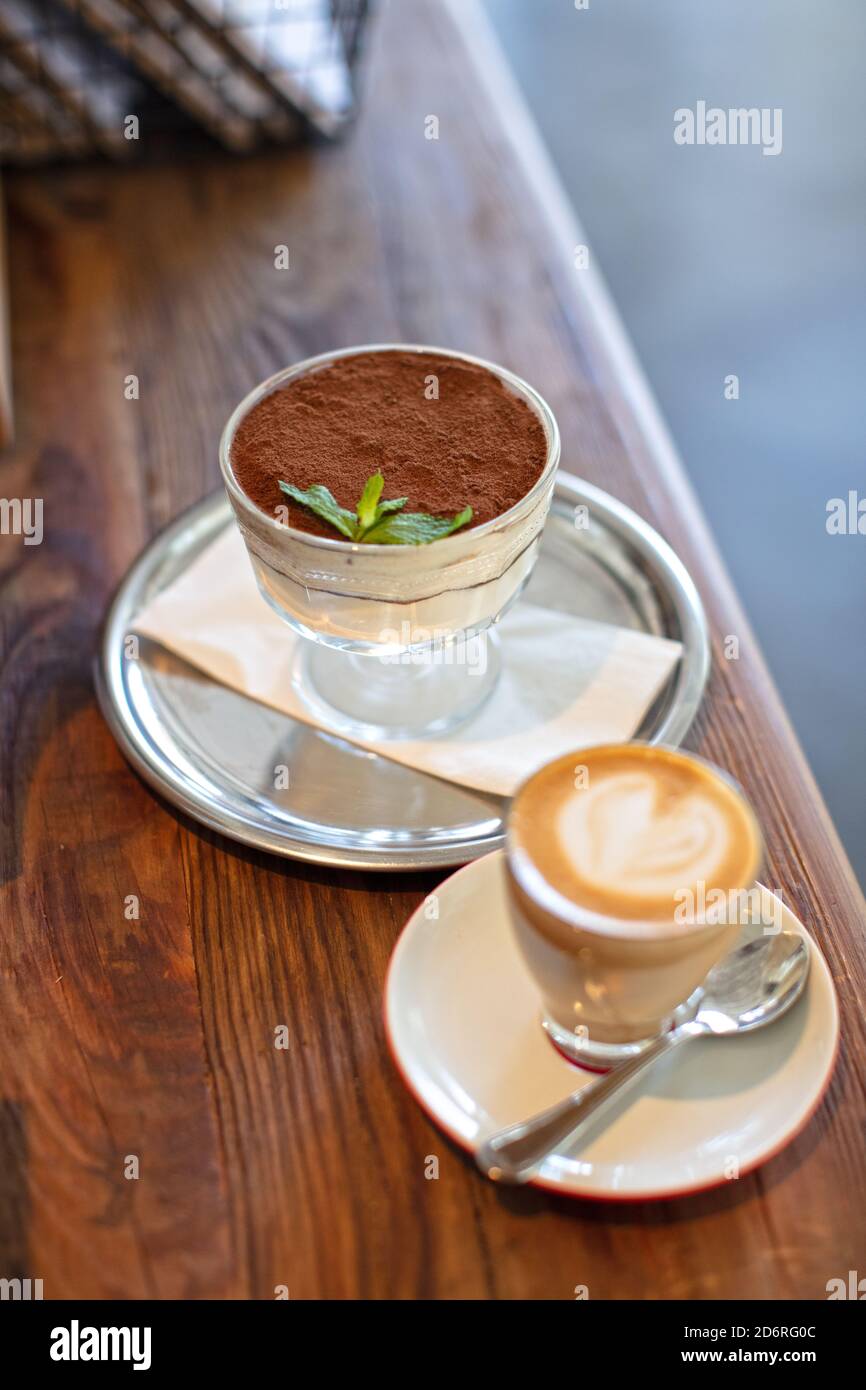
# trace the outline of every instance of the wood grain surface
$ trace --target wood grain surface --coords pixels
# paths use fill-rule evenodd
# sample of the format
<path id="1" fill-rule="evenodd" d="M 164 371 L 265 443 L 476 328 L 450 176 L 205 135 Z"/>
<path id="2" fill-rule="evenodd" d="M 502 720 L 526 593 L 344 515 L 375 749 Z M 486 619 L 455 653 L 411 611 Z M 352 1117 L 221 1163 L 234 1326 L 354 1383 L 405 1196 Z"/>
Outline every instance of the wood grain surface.
<path id="1" fill-rule="evenodd" d="M 263 1298 L 286 1284 L 292 1298 L 568 1298 L 584 1283 L 592 1297 L 824 1297 L 827 1279 L 866 1267 L 864 904 L 683 475 L 594 275 L 573 268 L 574 227 L 481 31 L 464 32 L 472 6 L 402 0 L 383 6 L 372 40 L 361 123 L 344 146 L 118 170 L 94 167 L 6 176 L 18 445 L 0 460 L 0 496 L 44 498 L 44 543 L 0 537 L 3 654 L 0 723 L 3 799 L 0 922 L 0 1276 L 43 1278 L 46 1297 Z M 658 526 L 692 570 L 709 611 L 717 654 L 711 688 L 691 743 L 737 775 L 759 811 L 769 844 L 768 878 L 820 940 L 839 990 L 844 1025 L 841 1057 L 826 1101 L 798 1140 L 759 1171 L 717 1191 L 674 1202 L 613 1207 L 493 1188 L 429 1122 L 399 1082 L 382 1036 L 381 995 L 387 960 L 404 920 L 437 880 L 430 876 L 364 876 L 298 866 L 244 850 L 184 820 L 145 787 L 127 767 L 95 707 L 90 668 L 99 624 L 112 589 L 153 532 L 218 483 L 216 439 L 230 408 L 259 378 L 314 351 L 374 340 L 428 341 L 489 356 L 528 376 L 550 400 L 562 426 L 565 467 L 614 493 Z M 275 270 L 274 247 L 290 247 L 290 270 Z M 426 115 L 439 116 L 439 140 L 424 139 Z M 723 659 L 728 634 L 740 638 L 739 660 Z M 429 1154 L 440 1159 L 438 1182 L 423 1176 Z M 125 400 L 125 378 L 138 376 L 139 400 Z M 288 1026 L 288 1050 L 273 1047 L 277 1026 Z"/>
<path id="2" fill-rule="evenodd" d="M 11 443 L 14 435 L 11 371 L 11 357 L 9 343 L 9 321 L 8 284 L 6 258 L 6 235 L 2 178 L 0 180 L 0 449 Z"/>

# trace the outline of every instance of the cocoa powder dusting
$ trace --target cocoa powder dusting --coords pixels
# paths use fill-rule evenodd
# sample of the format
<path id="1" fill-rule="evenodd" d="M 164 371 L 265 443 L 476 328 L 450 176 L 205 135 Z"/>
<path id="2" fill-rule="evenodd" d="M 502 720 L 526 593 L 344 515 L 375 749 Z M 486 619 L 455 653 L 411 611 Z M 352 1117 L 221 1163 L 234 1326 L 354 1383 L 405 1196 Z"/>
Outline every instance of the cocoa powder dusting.
<path id="1" fill-rule="evenodd" d="M 431 354 L 387 352 L 362 354 L 341 359 L 278 390 L 259 402 L 242 420 L 231 445 L 231 461 L 239 485 L 259 508 L 273 516 L 278 507 L 288 506 L 288 525 L 315 534 L 338 539 L 336 531 L 278 489 L 281 479 L 303 490 L 317 483 L 327 486 L 342 506 L 354 511 L 367 477 L 379 471 L 385 478 L 384 498 L 408 497 L 406 510 L 451 516 L 471 504 L 474 527 L 501 515 L 529 491 L 543 470 L 546 456 L 545 435 L 537 415 L 484 368 Z M 425 398 L 429 377 L 438 378 L 438 399 Z"/>

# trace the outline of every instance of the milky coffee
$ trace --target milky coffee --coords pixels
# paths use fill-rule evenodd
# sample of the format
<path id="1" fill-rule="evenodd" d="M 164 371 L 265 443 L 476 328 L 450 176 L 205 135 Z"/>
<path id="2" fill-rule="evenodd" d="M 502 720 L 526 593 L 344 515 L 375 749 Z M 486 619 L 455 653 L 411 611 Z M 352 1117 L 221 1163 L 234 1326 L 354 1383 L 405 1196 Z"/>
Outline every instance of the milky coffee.
<path id="1" fill-rule="evenodd" d="M 753 885 L 761 861 L 762 841 L 755 817 L 744 797 L 725 776 L 700 759 L 674 750 L 637 743 L 584 749 L 554 761 L 531 777 L 518 792 L 509 820 L 507 861 L 513 919 L 518 943 L 542 991 L 549 1030 L 561 1045 L 576 1037 L 585 1057 L 616 1058 L 618 1046 L 654 1036 L 740 934 L 738 911 L 701 916 L 702 903 L 733 900 Z"/>

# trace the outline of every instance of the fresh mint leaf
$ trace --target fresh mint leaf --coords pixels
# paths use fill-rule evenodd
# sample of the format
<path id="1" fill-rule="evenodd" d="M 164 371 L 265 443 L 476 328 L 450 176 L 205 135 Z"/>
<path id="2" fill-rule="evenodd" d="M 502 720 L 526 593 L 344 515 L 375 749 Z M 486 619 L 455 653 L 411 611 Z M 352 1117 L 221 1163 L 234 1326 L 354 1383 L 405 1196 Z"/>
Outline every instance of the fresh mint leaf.
<path id="1" fill-rule="evenodd" d="M 355 514 L 341 507 L 328 489 L 323 485 L 315 484 L 305 491 L 281 480 L 278 485 L 282 491 L 310 510 L 321 519 L 334 527 L 350 540 L 356 539 L 357 519 Z"/>
<path id="2" fill-rule="evenodd" d="M 375 519 L 377 523 L 385 515 L 399 511 L 405 506 L 408 498 L 404 497 L 400 498 L 383 501 L 377 506 Z"/>
<path id="3" fill-rule="evenodd" d="M 357 518 L 358 526 L 361 532 L 372 526 L 377 519 L 378 504 L 384 485 L 384 479 L 382 474 L 378 472 L 367 480 L 360 499 L 357 505 Z"/>
<path id="4" fill-rule="evenodd" d="M 369 525 L 363 527 L 359 525 L 355 539 L 362 542 L 366 540 L 369 532 L 376 527 L 382 518 L 390 514 L 401 510 L 408 499 L 404 498 L 393 499 L 377 504 L 373 517 Z"/>
<path id="5" fill-rule="evenodd" d="M 415 545 L 426 544 L 449 535 L 470 521 L 473 514 L 471 507 L 467 507 L 453 518 L 431 516 L 425 513 L 401 513 L 388 515 L 365 534 L 364 542 L 374 544 L 406 544 Z"/>
<path id="6" fill-rule="evenodd" d="M 405 497 L 380 501 L 384 485 L 383 475 L 377 472 L 367 480 L 357 507 L 357 514 L 340 506 L 327 487 L 316 483 L 305 491 L 281 480 L 278 485 L 282 491 L 336 529 L 346 538 L 356 542 L 386 544 L 426 544 L 452 533 L 472 520 L 473 508 L 467 507 L 453 518 L 431 516 L 425 513 L 406 513 L 401 510 L 409 499 Z"/>

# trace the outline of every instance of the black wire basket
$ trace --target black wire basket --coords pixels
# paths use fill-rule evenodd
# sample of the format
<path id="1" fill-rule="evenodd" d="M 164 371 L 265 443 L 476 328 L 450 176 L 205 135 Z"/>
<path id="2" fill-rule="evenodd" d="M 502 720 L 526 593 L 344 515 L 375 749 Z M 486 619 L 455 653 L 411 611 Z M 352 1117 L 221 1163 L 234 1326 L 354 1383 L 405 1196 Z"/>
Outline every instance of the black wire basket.
<path id="1" fill-rule="evenodd" d="M 357 76 L 363 36 L 370 9 L 369 0 L 2 0 L 0 7 L 0 162 L 25 164 L 103 154 L 121 160 L 212 142 L 238 153 L 312 137 L 335 139 L 350 125 L 358 106 Z"/>

